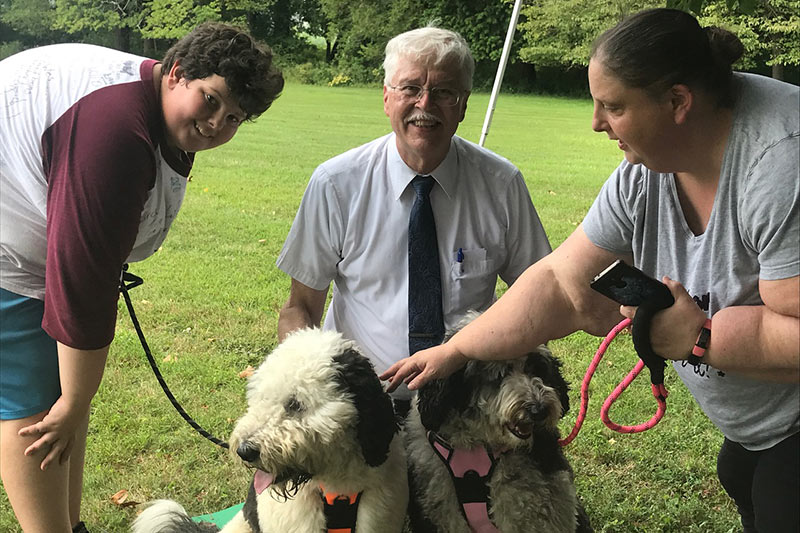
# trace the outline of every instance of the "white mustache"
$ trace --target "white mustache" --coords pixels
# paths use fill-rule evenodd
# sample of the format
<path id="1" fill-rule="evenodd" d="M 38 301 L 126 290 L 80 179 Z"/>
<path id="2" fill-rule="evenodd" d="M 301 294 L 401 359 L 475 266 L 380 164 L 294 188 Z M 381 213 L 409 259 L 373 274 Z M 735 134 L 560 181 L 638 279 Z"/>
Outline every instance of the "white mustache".
<path id="1" fill-rule="evenodd" d="M 440 118 L 428 112 L 421 111 L 413 114 L 405 119 L 404 123 L 409 124 L 407 123 L 419 120 L 426 121 L 433 121 L 437 123 L 441 123 L 442 122 Z"/>

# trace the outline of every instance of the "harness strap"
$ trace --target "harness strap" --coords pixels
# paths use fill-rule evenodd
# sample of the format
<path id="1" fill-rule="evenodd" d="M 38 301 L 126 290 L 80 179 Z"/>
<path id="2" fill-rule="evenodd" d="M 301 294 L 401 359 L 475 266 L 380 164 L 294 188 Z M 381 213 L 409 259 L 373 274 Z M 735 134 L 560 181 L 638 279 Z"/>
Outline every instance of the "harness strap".
<path id="1" fill-rule="evenodd" d="M 446 466 L 450 474 L 462 512 L 471 529 L 475 533 L 500 533 L 490 519 L 488 505 L 490 494 L 488 483 L 495 466 L 495 462 L 499 453 L 491 453 L 484 447 L 479 447 L 468 450 L 453 447 L 445 440 L 433 431 L 428 431 L 428 439 L 433 449 Z"/>
<path id="2" fill-rule="evenodd" d="M 358 506 L 360 499 L 362 493 L 345 494 L 341 494 L 325 491 L 324 487 L 320 486 L 320 495 L 324 505 L 324 513 L 328 533 L 356 533 L 356 526 Z"/>

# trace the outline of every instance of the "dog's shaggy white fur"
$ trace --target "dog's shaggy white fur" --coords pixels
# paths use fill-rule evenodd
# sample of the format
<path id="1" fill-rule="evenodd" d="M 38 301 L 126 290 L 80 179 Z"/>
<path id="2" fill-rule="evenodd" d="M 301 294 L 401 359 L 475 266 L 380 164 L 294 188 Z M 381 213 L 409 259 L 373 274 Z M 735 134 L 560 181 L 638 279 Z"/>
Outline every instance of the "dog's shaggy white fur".
<path id="1" fill-rule="evenodd" d="M 500 362 L 470 361 L 463 369 L 444 379 L 430 382 L 420 389 L 405 426 L 411 497 L 409 516 L 413 531 L 470 532 L 465 514 L 458 500 L 456 487 L 446 462 L 434 449 L 428 437 L 432 431 L 456 450 L 475 450 L 483 447 L 495 458 L 492 470 L 485 478 L 488 495 L 488 517 L 500 532 L 565 533 L 592 531 L 588 520 L 577 498 L 571 469 L 558 443 L 557 422 L 569 408 L 567 384 L 559 372 L 560 364 L 544 345 L 522 359 Z M 494 529 L 488 523 L 485 532 Z M 476 315 L 470 315 L 462 326 Z"/>
<path id="2" fill-rule="evenodd" d="M 345 494 L 361 493 L 357 513 L 357 530 L 364 532 L 400 532 L 403 528 L 408 498 L 407 471 L 401 435 L 390 398 L 383 390 L 371 364 L 358 350 L 355 344 L 334 332 L 306 329 L 292 334 L 272 352 L 249 380 L 247 391 L 248 410 L 236 424 L 229 446 L 247 465 L 258 470 L 243 509 L 222 531 L 226 533 L 303 533 L 326 530 L 321 487 L 327 492 Z M 215 531 L 192 523 L 183 509 L 176 503 L 162 500 L 147 508 L 133 524 L 133 533 L 153 533 Z M 259 481 L 269 478 L 273 484 L 258 494 Z"/>

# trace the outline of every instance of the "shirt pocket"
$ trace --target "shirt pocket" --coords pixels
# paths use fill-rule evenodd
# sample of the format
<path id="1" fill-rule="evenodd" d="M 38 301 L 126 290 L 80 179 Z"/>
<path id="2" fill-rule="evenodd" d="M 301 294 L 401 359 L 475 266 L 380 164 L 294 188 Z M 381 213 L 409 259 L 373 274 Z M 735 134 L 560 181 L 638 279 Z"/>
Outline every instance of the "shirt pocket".
<path id="1" fill-rule="evenodd" d="M 450 268 L 448 301 L 449 305 L 448 314 L 460 315 L 469 310 L 483 310 L 491 304 L 495 297 L 495 288 L 497 279 L 496 266 L 496 261 L 488 257 L 487 250 L 482 248 L 463 249 L 454 253 Z"/>

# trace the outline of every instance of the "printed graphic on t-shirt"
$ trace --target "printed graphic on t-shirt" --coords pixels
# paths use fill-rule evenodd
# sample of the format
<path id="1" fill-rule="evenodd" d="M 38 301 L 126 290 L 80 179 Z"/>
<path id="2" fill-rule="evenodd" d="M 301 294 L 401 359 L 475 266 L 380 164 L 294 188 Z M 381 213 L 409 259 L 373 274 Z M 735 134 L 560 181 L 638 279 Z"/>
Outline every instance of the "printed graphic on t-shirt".
<path id="1" fill-rule="evenodd" d="M 721 378 L 725 378 L 725 374 L 723 371 L 715 369 L 706 363 L 702 363 L 693 367 L 693 371 L 698 377 L 710 379 L 712 371 Z M 692 297 L 694 301 L 704 312 L 708 312 L 710 305 L 710 293 L 708 292 L 700 296 L 696 295 Z M 685 360 L 681 362 L 681 366 L 685 368 L 690 364 Z"/>

